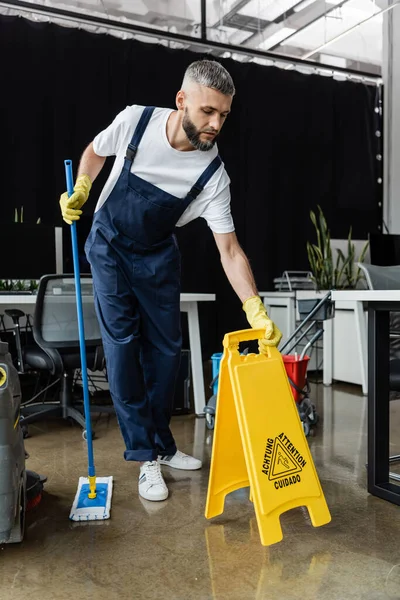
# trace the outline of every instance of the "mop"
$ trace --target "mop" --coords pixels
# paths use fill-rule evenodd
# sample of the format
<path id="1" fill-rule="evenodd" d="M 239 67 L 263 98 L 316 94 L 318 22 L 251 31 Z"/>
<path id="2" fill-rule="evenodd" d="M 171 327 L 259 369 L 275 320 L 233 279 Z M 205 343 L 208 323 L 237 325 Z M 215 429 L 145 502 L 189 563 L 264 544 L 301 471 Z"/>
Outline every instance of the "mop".
<path id="1" fill-rule="evenodd" d="M 113 482 L 113 477 L 96 477 L 95 470 L 90 412 L 86 354 L 80 276 L 76 223 L 72 222 L 71 231 L 73 258 L 78 324 L 80 347 L 82 379 L 84 399 L 84 407 L 86 427 L 86 436 L 88 452 L 88 477 L 80 477 L 76 494 L 69 517 L 73 521 L 103 520 L 110 518 L 110 512 Z M 64 160 L 68 195 L 71 196 L 74 190 L 71 160 Z"/>

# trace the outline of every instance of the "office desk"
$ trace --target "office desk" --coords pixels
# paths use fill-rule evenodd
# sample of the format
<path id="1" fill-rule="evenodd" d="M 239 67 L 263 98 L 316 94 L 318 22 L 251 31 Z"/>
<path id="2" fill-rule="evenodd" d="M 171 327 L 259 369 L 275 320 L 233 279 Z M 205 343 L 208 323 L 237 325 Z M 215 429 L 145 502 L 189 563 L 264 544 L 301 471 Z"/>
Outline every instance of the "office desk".
<path id="1" fill-rule="evenodd" d="M 201 347 L 201 340 L 198 313 L 198 303 L 206 301 L 215 301 L 215 294 L 195 293 L 182 293 L 180 300 L 181 311 L 187 313 L 188 318 L 189 341 L 191 356 L 191 360 L 195 413 L 200 416 L 203 416 L 203 411 L 206 401 L 205 397 L 204 380 Z M 36 295 L 32 294 L 0 294 L 0 313 L 4 313 L 5 308 L 18 308 L 33 315 L 36 301 Z"/>
<path id="2" fill-rule="evenodd" d="M 354 316 L 356 328 L 357 344 L 357 359 L 360 365 L 362 385 L 363 394 L 368 395 L 368 369 L 367 346 L 367 321 L 364 309 L 364 303 L 377 302 L 398 302 L 400 308 L 400 290 L 332 290 L 332 300 L 347 304 L 348 308 L 354 311 Z M 328 368 L 324 370 L 324 384 L 329 386 L 332 382 L 332 323 L 327 322 L 327 326 L 324 330 L 324 363 Z"/>

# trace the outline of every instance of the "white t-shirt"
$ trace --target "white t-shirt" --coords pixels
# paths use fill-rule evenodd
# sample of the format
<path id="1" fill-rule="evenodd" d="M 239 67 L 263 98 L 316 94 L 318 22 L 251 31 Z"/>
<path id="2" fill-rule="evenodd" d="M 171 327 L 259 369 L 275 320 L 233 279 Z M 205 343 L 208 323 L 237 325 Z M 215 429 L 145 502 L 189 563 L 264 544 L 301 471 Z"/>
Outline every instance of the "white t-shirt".
<path id="1" fill-rule="evenodd" d="M 132 167 L 132 172 L 146 181 L 179 198 L 185 197 L 201 174 L 219 153 L 216 145 L 209 151 L 179 151 L 170 146 L 166 133 L 166 124 L 172 109 L 156 108 L 140 142 Z M 196 199 L 194 199 L 176 224 L 180 227 L 199 217 L 205 218 L 213 233 L 229 233 L 235 230 L 230 209 L 230 180 L 222 164 Z M 99 198 L 96 208 L 96 212 L 108 198 L 122 170 L 126 150 L 144 108 L 143 106 L 133 105 L 120 112 L 109 126 L 95 137 L 93 147 L 96 154 L 100 156 L 116 156 L 112 170 Z"/>

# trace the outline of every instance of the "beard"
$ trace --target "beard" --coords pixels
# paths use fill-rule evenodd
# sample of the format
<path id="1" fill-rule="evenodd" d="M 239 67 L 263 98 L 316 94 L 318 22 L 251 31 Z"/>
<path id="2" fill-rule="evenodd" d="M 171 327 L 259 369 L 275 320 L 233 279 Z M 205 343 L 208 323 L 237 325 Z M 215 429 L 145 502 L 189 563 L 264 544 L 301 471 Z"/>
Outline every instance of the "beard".
<path id="1" fill-rule="evenodd" d="M 217 135 L 212 139 L 207 141 L 202 141 L 200 138 L 201 133 L 215 133 L 211 130 L 199 131 L 193 122 L 190 118 L 188 114 L 187 108 L 185 108 L 184 116 L 182 122 L 182 126 L 186 134 L 189 141 L 195 149 L 202 151 L 208 151 L 212 149 L 216 143 Z"/>

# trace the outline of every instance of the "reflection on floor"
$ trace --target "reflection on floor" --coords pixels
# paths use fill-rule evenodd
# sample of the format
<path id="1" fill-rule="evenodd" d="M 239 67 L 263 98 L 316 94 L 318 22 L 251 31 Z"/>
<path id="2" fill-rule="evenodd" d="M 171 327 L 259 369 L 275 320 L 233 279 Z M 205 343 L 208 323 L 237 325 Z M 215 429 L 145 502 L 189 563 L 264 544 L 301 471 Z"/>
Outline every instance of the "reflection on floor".
<path id="1" fill-rule="evenodd" d="M 281 520 L 285 540 L 267 549 L 260 545 L 253 507 L 246 488 L 228 496 L 224 515 L 208 522 L 204 514 L 212 436 L 205 428 L 205 420 L 182 416 L 173 420 L 173 429 L 180 449 L 203 459 L 205 464 L 203 471 L 188 473 L 163 469 L 171 493 L 168 501 L 156 504 L 139 500 L 137 493 L 137 465 L 122 461 L 123 446 L 115 419 L 101 418 L 96 427 L 95 449 L 98 475 L 113 475 L 115 479 L 111 521 L 90 524 L 73 524 L 67 519 L 79 477 L 86 474 L 85 449 L 79 428 L 54 421 L 32 426 L 25 446 L 30 455 L 27 467 L 49 476 L 45 495 L 40 505 L 29 515 L 26 539 L 21 546 L 0 546 L 0 600 L 129 599 L 142 600 L 288 600 L 302 598 L 310 600 L 375 600 L 400 599 L 400 508 L 368 495 L 366 488 L 366 398 L 360 395 L 359 388 L 313 388 L 312 396 L 322 417 L 309 442 L 332 515 L 332 523 L 316 530 L 310 524 L 307 512 L 301 509 L 284 514 Z M 391 403 L 391 454 L 400 452 L 400 401 Z"/>

